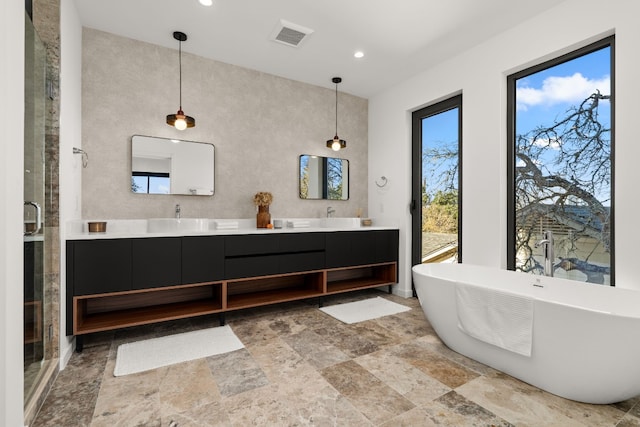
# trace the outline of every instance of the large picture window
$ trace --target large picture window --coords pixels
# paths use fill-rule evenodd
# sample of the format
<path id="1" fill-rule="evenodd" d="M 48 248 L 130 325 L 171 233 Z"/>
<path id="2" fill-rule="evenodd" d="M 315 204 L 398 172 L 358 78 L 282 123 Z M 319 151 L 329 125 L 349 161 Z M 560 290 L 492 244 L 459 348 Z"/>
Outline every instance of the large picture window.
<path id="1" fill-rule="evenodd" d="M 614 285 L 613 163 L 614 133 L 614 38 L 610 37 L 571 53 L 512 75 L 508 77 L 508 182 L 510 187 L 508 197 L 508 268 L 524 272 L 551 275 L 581 281 L 607 285 Z"/>

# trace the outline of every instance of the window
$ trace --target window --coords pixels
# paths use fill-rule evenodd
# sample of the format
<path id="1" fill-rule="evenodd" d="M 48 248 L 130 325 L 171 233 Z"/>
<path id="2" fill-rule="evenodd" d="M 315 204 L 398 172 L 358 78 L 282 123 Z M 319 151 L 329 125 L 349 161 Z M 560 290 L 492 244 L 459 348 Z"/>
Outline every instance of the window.
<path id="1" fill-rule="evenodd" d="M 159 194 L 170 194 L 170 173 L 138 172 L 132 172 L 132 179 L 131 183 L 133 192 L 136 193 Z"/>
<path id="2" fill-rule="evenodd" d="M 510 187 L 508 197 L 508 268 L 535 274 L 549 274 L 574 280 L 610 285 L 614 285 L 613 162 L 614 132 L 613 122 L 614 100 L 614 37 L 610 37 L 571 53 L 515 74 L 508 77 L 508 182 Z M 549 230 L 553 235 L 554 262 L 550 263 L 543 238 Z"/>
<path id="3" fill-rule="evenodd" d="M 412 212 L 413 216 L 412 251 L 412 264 L 435 262 L 461 262 L 461 173 L 462 121 L 462 96 L 460 95 L 417 111 L 413 113 L 413 191 Z"/>

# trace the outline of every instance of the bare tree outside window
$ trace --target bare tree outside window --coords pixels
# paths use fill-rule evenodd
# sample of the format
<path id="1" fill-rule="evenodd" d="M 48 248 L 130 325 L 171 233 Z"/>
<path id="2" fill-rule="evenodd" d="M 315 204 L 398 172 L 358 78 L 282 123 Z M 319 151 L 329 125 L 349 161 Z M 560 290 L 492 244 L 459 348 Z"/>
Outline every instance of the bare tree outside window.
<path id="1" fill-rule="evenodd" d="M 613 161 L 612 102 L 613 84 L 611 80 L 612 72 L 613 37 L 554 61 L 549 65 L 536 67 L 530 72 L 525 71 L 509 77 L 512 121 L 510 168 L 509 180 L 512 186 L 509 203 L 511 211 L 510 228 L 509 267 L 527 273 L 544 274 L 544 256 L 542 247 L 535 247 L 546 230 L 554 233 L 556 258 L 552 268 L 555 276 L 599 284 L 612 284 L 613 231 Z"/>
<path id="2" fill-rule="evenodd" d="M 574 270 L 581 272 L 588 282 L 604 283 L 604 275 L 610 275 L 610 226 L 611 176 L 611 128 L 599 121 L 599 105 L 602 100 L 608 100 L 609 96 L 596 91 L 580 104 L 568 110 L 565 115 L 549 126 L 540 126 L 528 133 L 516 136 L 515 186 L 516 190 L 516 269 L 526 272 L 542 273 L 541 252 L 534 248 L 534 243 L 545 229 L 554 229 L 556 252 L 560 254 L 556 266 L 568 272 Z"/>

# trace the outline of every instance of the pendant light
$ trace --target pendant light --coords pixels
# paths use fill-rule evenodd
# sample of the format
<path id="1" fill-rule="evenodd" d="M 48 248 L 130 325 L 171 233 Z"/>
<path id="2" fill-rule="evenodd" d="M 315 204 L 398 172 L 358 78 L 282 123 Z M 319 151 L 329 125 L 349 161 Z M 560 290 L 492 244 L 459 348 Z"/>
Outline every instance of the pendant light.
<path id="1" fill-rule="evenodd" d="M 343 80 L 339 77 L 333 77 L 332 82 L 336 85 L 335 92 L 335 100 L 336 128 L 335 135 L 333 139 L 327 140 L 326 144 L 327 148 L 330 148 L 335 151 L 338 151 L 343 148 L 346 148 L 346 140 L 340 139 L 338 135 L 337 129 L 338 119 L 338 85 Z"/>
<path id="2" fill-rule="evenodd" d="M 174 126 L 176 129 L 181 130 L 195 126 L 195 118 L 185 115 L 182 109 L 182 103 L 181 62 L 181 46 L 182 42 L 187 40 L 187 34 L 177 31 L 173 33 L 173 38 L 179 41 L 179 92 L 180 96 L 179 101 L 179 108 L 176 114 L 171 114 L 166 116 L 166 123 L 171 126 Z"/>

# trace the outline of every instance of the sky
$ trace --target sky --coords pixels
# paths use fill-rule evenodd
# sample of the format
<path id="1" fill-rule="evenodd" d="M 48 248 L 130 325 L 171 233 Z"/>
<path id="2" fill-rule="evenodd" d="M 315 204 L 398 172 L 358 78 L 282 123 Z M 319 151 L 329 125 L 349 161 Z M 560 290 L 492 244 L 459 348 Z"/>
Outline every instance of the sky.
<path id="1" fill-rule="evenodd" d="M 570 107 L 578 105 L 596 90 L 605 95 L 610 95 L 610 48 L 606 47 L 586 55 L 519 79 L 516 83 L 516 134 L 525 134 L 537 126 L 552 124 L 556 118 L 563 117 Z M 423 149 L 448 144 L 455 144 L 457 140 L 457 110 L 450 110 L 424 119 L 422 123 Z M 599 109 L 600 121 L 607 127 L 610 122 L 610 106 L 608 101 L 601 101 Z M 431 165 L 423 161 L 423 176 L 428 178 Z M 447 167 L 443 164 L 436 172 Z"/>
<path id="2" fill-rule="evenodd" d="M 524 134 L 539 124 L 551 124 L 555 118 L 560 117 L 573 105 L 577 105 L 597 90 L 604 95 L 610 95 L 610 48 L 607 47 L 570 61 L 517 80 L 516 85 L 517 125 L 516 134 Z M 609 101 L 600 103 L 600 117 L 602 121 L 610 115 Z M 610 120 L 606 120 L 607 126 Z"/>

